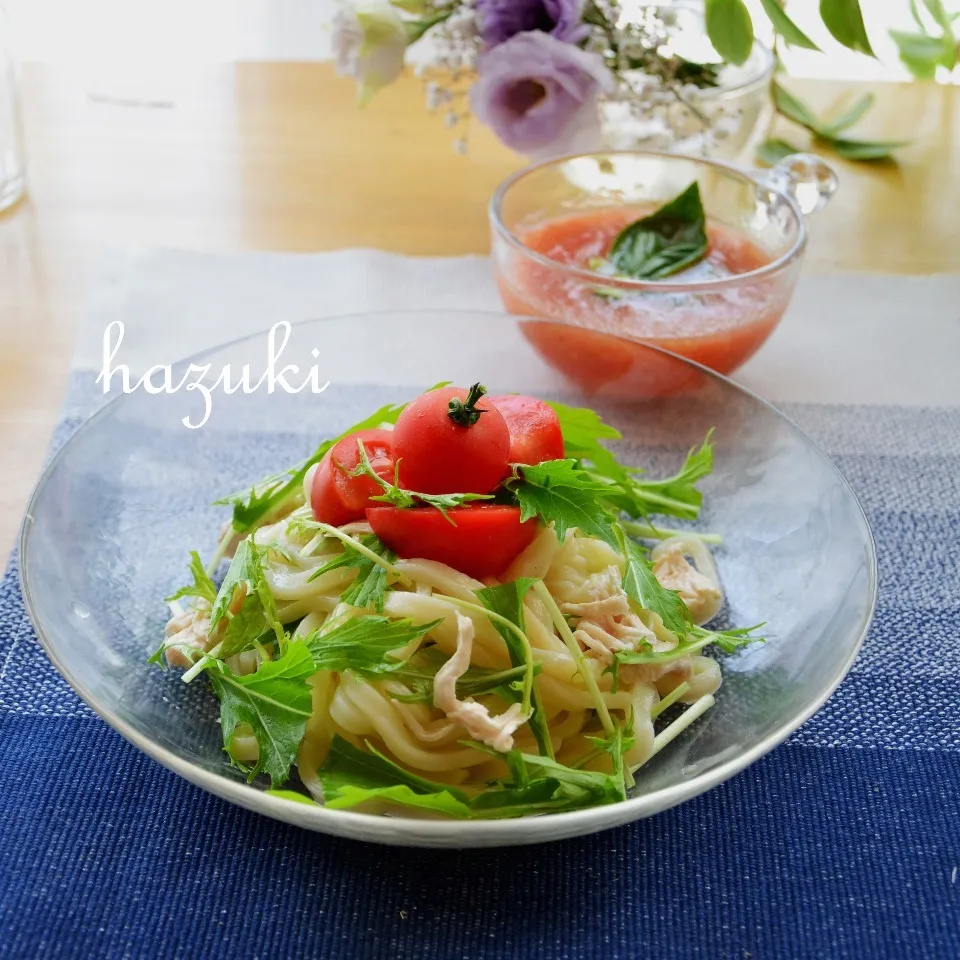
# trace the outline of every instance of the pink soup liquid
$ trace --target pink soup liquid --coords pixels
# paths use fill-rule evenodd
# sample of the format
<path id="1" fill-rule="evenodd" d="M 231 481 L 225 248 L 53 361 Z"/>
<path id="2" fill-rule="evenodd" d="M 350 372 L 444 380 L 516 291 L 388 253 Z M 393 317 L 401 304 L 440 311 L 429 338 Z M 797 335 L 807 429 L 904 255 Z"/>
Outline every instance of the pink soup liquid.
<path id="1" fill-rule="evenodd" d="M 609 362 L 610 340 L 590 338 L 591 329 L 651 343 L 725 374 L 737 368 L 759 348 L 779 321 L 787 305 L 792 284 L 780 281 L 776 275 L 715 292 L 629 293 L 623 299 L 607 299 L 594 292 L 605 281 L 598 275 L 596 282 L 584 282 L 543 265 L 507 254 L 497 273 L 502 300 L 510 313 L 560 320 L 575 327 L 564 332 L 562 349 L 576 355 L 580 382 L 585 379 L 583 366 Z M 589 269 L 592 258 L 606 257 L 617 235 L 629 224 L 650 212 L 633 208 L 615 208 L 582 212 L 546 222 L 517 234 L 527 247 L 558 263 Z M 768 264 L 772 257 L 730 227 L 708 223 L 709 252 L 704 261 L 663 281 L 667 284 L 719 279 L 756 270 Z M 550 333 L 549 360 L 565 368 L 556 333 Z M 595 371 L 601 379 L 614 371 Z"/>

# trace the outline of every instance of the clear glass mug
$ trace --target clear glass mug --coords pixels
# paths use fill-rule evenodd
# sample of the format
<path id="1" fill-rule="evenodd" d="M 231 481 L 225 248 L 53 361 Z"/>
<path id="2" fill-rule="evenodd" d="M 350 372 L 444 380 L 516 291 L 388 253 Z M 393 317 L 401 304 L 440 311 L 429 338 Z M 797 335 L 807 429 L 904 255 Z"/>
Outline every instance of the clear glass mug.
<path id="1" fill-rule="evenodd" d="M 609 382 L 611 371 L 619 365 L 636 377 L 638 366 L 625 343 L 620 357 L 609 355 L 609 340 L 591 338 L 592 330 L 648 342 L 726 374 L 740 367 L 767 340 L 786 310 L 798 278 L 806 241 L 805 216 L 824 206 L 837 187 L 836 173 L 817 156 L 795 154 L 768 171 L 747 171 L 716 161 L 659 152 L 611 151 L 556 159 L 526 168 L 506 180 L 494 194 L 489 208 L 494 272 L 503 303 L 510 313 L 559 321 L 539 348 L 553 364 L 587 390 L 592 380 Z M 694 182 L 698 182 L 711 234 L 741 244 L 753 259 L 751 268 L 728 276 L 714 276 L 698 267 L 658 282 L 620 279 L 546 256 L 525 243 L 524 236 L 548 223 L 595 212 L 656 209 Z M 648 370 L 645 382 L 634 386 L 648 395 L 678 390 L 675 365 Z"/>

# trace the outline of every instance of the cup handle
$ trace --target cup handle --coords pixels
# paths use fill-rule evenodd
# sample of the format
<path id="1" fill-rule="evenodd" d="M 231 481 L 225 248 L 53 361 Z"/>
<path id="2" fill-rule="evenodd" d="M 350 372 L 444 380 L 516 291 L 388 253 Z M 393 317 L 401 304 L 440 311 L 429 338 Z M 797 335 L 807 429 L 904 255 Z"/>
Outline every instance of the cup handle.
<path id="1" fill-rule="evenodd" d="M 809 215 L 818 211 L 826 205 L 836 191 L 839 182 L 837 174 L 833 167 L 815 154 L 799 153 L 788 156 L 764 173 L 763 179 L 771 187 L 789 195 L 797 204 L 804 215 Z"/>

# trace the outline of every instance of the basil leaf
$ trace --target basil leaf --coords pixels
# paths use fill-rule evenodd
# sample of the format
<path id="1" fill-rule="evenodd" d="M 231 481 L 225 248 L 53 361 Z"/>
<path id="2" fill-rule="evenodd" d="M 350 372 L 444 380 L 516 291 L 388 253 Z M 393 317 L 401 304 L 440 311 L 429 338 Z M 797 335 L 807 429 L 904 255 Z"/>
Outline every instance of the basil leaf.
<path id="1" fill-rule="evenodd" d="M 708 36 L 715 49 L 725 60 L 738 65 L 744 63 L 748 58 L 752 49 L 754 38 L 753 24 L 748 10 L 742 0 L 706 0 L 705 11 L 705 20 Z"/>
<path id="2" fill-rule="evenodd" d="M 700 261 L 707 253 L 708 241 L 705 229 L 705 218 L 698 185 L 695 181 L 684 192 L 654 213 L 631 224 L 618 235 L 611 249 L 610 260 L 620 274 L 637 279 L 663 279 Z"/>
<path id="3" fill-rule="evenodd" d="M 860 8 L 859 0 L 820 0 L 820 13 L 824 24 L 835 39 L 849 49 L 875 57 L 868 37 Z"/>

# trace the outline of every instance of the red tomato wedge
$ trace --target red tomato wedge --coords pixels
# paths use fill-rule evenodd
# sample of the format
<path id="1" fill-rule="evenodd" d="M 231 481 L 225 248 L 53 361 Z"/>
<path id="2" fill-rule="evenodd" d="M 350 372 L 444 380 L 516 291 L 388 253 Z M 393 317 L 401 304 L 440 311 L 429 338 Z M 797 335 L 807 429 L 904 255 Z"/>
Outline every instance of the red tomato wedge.
<path id="1" fill-rule="evenodd" d="M 363 509 L 357 510 L 349 508 L 343 501 L 336 487 L 334 475 L 336 471 L 331 462 L 330 451 L 321 460 L 314 473 L 311 489 L 311 506 L 314 517 L 317 521 L 339 526 L 363 517 Z"/>
<path id="2" fill-rule="evenodd" d="M 329 452 L 333 468 L 333 481 L 339 495 L 346 507 L 356 512 L 356 518 L 362 517 L 362 511 L 370 503 L 370 497 L 383 493 L 382 488 L 368 476 L 349 476 L 360 464 L 358 440 L 362 442 L 375 473 L 388 481 L 393 482 L 394 462 L 392 451 L 392 431 L 380 429 L 368 429 L 353 433 L 338 442 Z"/>
<path id="3" fill-rule="evenodd" d="M 477 503 L 450 509 L 448 515 L 456 525 L 447 520 L 440 511 L 432 507 L 406 509 L 390 506 L 375 506 L 367 508 L 366 517 L 377 536 L 401 557 L 430 559 L 441 562 L 477 579 L 499 575 L 534 538 L 538 523 L 535 518 L 520 523 L 520 507 Z"/>
<path id="4" fill-rule="evenodd" d="M 487 398 L 497 408 L 506 422 L 510 436 L 509 462 L 532 465 L 551 460 L 562 459 L 564 455 L 564 445 L 561 427 L 558 415 L 547 403 L 537 398 L 520 395 L 496 395 Z"/>
<path id="5" fill-rule="evenodd" d="M 510 432 L 501 414 L 483 395 L 483 388 L 476 384 L 469 391 L 454 387 L 434 390 L 411 401 L 400 415 L 393 431 L 393 455 L 399 463 L 400 486 L 410 490 L 426 493 L 490 493 L 507 475 Z"/>

